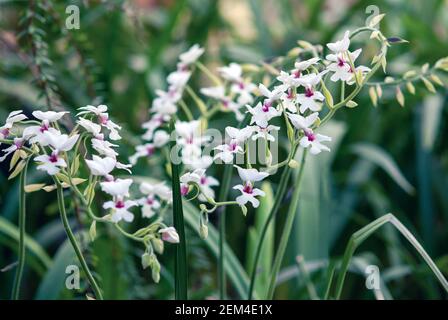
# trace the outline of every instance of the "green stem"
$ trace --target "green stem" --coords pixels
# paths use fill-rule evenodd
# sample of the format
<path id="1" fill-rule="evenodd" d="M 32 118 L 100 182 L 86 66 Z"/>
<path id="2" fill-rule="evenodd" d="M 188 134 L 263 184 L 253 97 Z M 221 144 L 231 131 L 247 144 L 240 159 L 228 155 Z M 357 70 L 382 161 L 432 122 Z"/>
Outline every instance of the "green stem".
<path id="1" fill-rule="evenodd" d="M 226 297 L 226 281 L 224 265 L 224 259 L 225 253 L 224 249 L 225 239 L 225 228 L 226 220 L 225 218 L 226 210 L 225 206 L 219 208 L 219 253 L 218 264 L 219 286 L 219 295 L 221 300 L 224 300 Z M 219 202 L 224 202 L 227 197 L 230 186 L 232 168 L 232 164 L 226 164 L 224 169 L 223 180 L 220 190 L 221 190 L 219 197 Z"/>
<path id="2" fill-rule="evenodd" d="M 280 270 L 281 265 L 292 228 L 295 216 L 299 198 L 301 188 L 300 188 L 304 170 L 305 161 L 307 153 L 307 148 L 303 152 L 301 163 L 293 195 L 289 209 L 283 229 L 280 241 L 274 261 L 273 267 L 271 273 L 271 278 L 269 286 L 268 293 L 266 299 L 271 300 L 273 297 L 276 285 L 277 276 Z"/>
<path id="3" fill-rule="evenodd" d="M 217 86 L 221 86 L 222 84 L 221 80 L 216 76 L 204 65 L 201 62 L 197 61 L 196 64 L 197 67 Z"/>
<path id="4" fill-rule="evenodd" d="M 273 206 L 270 211 L 269 215 L 265 222 L 258 241 L 254 258 L 254 263 L 252 269 L 249 289 L 248 296 L 248 300 L 252 299 L 253 292 L 255 283 L 255 279 L 257 272 L 258 263 L 261 255 L 262 245 L 263 247 L 265 237 L 270 223 L 276 214 L 279 209 L 285 194 L 287 185 L 291 173 L 291 169 L 288 165 L 283 171 L 279 184 Z"/>
<path id="5" fill-rule="evenodd" d="M 25 236 L 26 214 L 26 194 L 24 189 L 26 184 L 26 178 L 28 163 L 29 160 L 27 160 L 25 166 L 20 174 L 20 185 L 19 208 L 19 240 L 18 259 L 18 263 L 17 270 L 15 276 L 12 293 L 12 299 L 17 300 L 19 299 L 20 288 L 22 279 L 26 256 L 25 251 Z"/>
<path id="6" fill-rule="evenodd" d="M 57 192 L 58 204 L 60 212 L 63 225 L 69 239 L 83 270 L 87 277 L 88 281 L 92 288 L 97 299 L 103 300 L 103 297 L 101 291 L 96 282 L 91 272 L 83 255 L 69 224 L 65 208 L 64 200 L 63 189 L 60 183 L 55 180 L 57 188 Z"/>

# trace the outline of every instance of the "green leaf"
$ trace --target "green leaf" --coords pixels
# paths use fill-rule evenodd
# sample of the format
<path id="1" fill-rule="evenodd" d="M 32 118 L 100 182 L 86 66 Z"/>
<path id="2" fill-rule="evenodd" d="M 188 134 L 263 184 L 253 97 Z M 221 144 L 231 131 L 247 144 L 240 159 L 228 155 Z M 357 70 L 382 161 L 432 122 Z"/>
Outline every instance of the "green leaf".
<path id="1" fill-rule="evenodd" d="M 65 289 L 65 283 L 67 275 L 66 270 L 67 266 L 77 264 L 75 253 L 69 241 L 67 239 L 58 249 L 55 255 L 54 260 L 51 266 L 45 275 L 42 281 L 39 285 L 35 298 L 37 300 L 55 300 L 59 299 L 61 294 L 63 290 L 67 293 L 71 294 L 71 290 Z"/>
<path id="2" fill-rule="evenodd" d="M 48 269 L 52 264 L 52 260 L 41 246 L 41 245 L 29 236 L 25 234 L 25 244 L 26 250 L 34 256 L 44 268 L 44 269 Z M 19 231 L 17 227 L 3 217 L 0 216 L 0 235 L 6 236 L 8 238 L 13 239 L 14 243 L 18 243 L 19 239 Z"/>
<path id="3" fill-rule="evenodd" d="M 415 190 L 414 188 L 408 181 L 404 176 L 399 168 L 391 156 L 384 150 L 379 147 L 372 144 L 365 143 L 357 144 L 352 148 L 353 152 L 366 159 L 374 163 L 383 169 L 403 190 L 409 194 L 414 194 Z"/>
<path id="4" fill-rule="evenodd" d="M 184 218 L 182 202 L 182 197 L 180 189 L 180 180 L 179 176 L 180 172 L 180 165 L 175 163 L 171 160 L 172 177 L 173 203 L 173 221 L 174 227 L 179 235 L 180 242 L 176 246 L 175 271 L 175 296 L 176 300 L 187 300 L 187 287 L 188 283 L 187 276 L 187 265 L 186 242 L 184 223 Z M 171 135 L 175 132 L 175 123 L 173 118 L 170 124 Z M 171 145 L 171 150 L 176 150 L 176 140 L 172 138 Z"/>
<path id="5" fill-rule="evenodd" d="M 233 285 L 240 298 L 246 299 L 249 286 L 249 279 L 244 269 L 228 244 L 224 243 L 225 258 L 224 261 L 224 268 L 228 277 Z M 185 221 L 189 226 L 193 230 L 199 235 L 199 231 L 197 225 L 199 218 L 199 211 L 190 203 L 184 201 L 184 213 Z M 208 238 L 204 241 L 206 246 L 215 257 L 219 257 L 219 237 L 218 232 L 214 226 L 208 225 Z M 255 292 L 255 297 L 260 297 L 259 293 Z"/>

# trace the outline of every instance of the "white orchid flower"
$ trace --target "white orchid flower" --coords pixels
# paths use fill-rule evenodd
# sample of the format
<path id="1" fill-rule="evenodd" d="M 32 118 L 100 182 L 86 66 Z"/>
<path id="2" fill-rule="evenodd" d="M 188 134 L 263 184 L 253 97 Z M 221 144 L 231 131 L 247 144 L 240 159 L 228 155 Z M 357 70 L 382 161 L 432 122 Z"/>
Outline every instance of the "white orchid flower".
<path id="1" fill-rule="evenodd" d="M 54 175 L 58 173 L 59 173 L 60 169 L 65 167 L 66 169 L 67 165 L 64 159 L 60 157 L 57 151 L 53 151 L 50 155 L 41 155 L 34 158 L 34 161 L 41 163 L 36 167 L 38 171 L 39 170 L 45 171 L 50 175 Z"/>
<path id="2" fill-rule="evenodd" d="M 187 195 L 190 189 L 190 184 L 192 183 L 199 184 L 200 180 L 200 176 L 197 174 L 196 170 L 192 172 L 187 172 L 180 177 L 180 185 L 181 195 L 183 196 Z"/>
<path id="3" fill-rule="evenodd" d="M 226 134 L 230 139 L 229 143 L 226 143 L 215 147 L 214 150 L 219 151 L 214 155 L 214 160 L 219 159 L 225 163 L 229 163 L 233 162 L 235 154 L 239 153 L 243 153 L 243 149 L 240 145 L 250 138 L 253 133 L 253 127 L 247 127 L 242 129 L 238 129 L 233 127 L 228 126 L 226 129 Z"/>
<path id="4" fill-rule="evenodd" d="M 56 130 L 55 131 L 49 130 L 48 130 L 43 133 L 44 138 L 42 142 L 43 142 L 50 146 L 54 149 L 60 151 L 70 151 L 74 146 L 78 140 L 79 136 L 79 134 L 75 134 L 71 136 L 69 136 L 66 134 L 61 134 L 61 132 Z"/>
<path id="5" fill-rule="evenodd" d="M 308 130 L 306 131 L 305 132 L 305 136 L 301 138 L 300 143 L 300 145 L 304 148 L 310 148 L 310 153 L 314 155 L 318 154 L 322 151 L 330 151 L 330 149 L 321 142 L 327 142 L 332 140 L 331 137 L 319 134 L 314 134 L 312 130 Z"/>
<path id="6" fill-rule="evenodd" d="M 6 120 L 4 125 L 0 127 L 0 139 L 4 139 L 8 137 L 12 128 L 14 124 L 14 123 L 22 121 L 28 118 L 27 117 L 27 116 L 22 113 L 24 111 L 20 110 L 15 110 L 17 111 L 12 111 L 8 116 Z"/>
<path id="7" fill-rule="evenodd" d="M 161 199 L 168 202 L 171 202 L 172 198 L 172 192 L 170 188 L 166 186 L 164 182 L 159 183 L 155 184 L 151 184 L 146 182 L 144 182 L 140 184 L 140 190 L 143 194 L 148 195 L 156 195 Z"/>
<path id="8" fill-rule="evenodd" d="M 153 196 L 155 195 L 148 195 L 148 196 L 138 199 L 137 202 L 141 207 L 142 205 L 142 216 L 146 218 L 150 218 L 154 216 L 156 214 L 156 210 L 157 210 L 161 207 L 160 202 Z"/>
<path id="9" fill-rule="evenodd" d="M 93 122 L 92 121 L 85 118 L 79 118 L 77 122 L 80 126 L 84 128 L 87 132 L 91 133 L 95 137 L 101 134 L 101 127 L 100 125 Z"/>
<path id="10" fill-rule="evenodd" d="M 3 150 L 4 154 L 1 158 L 0 156 L 0 162 L 2 162 L 12 153 L 22 148 L 25 142 L 26 141 L 22 138 L 14 138 L 14 143 L 10 146 L 7 148 L 6 148 Z"/>
<path id="11" fill-rule="evenodd" d="M 65 114 L 70 113 L 67 111 L 62 112 L 48 111 L 45 112 L 41 111 L 34 111 L 32 114 L 34 117 L 42 121 L 46 120 L 50 122 L 55 122 L 61 119 Z"/>
<path id="12" fill-rule="evenodd" d="M 266 172 L 261 172 L 255 169 L 251 168 L 248 169 L 242 168 L 236 165 L 233 166 L 236 168 L 241 179 L 245 182 L 257 182 L 261 181 L 270 175 Z"/>
<path id="13" fill-rule="evenodd" d="M 321 107 L 320 103 L 325 99 L 324 95 L 320 92 L 315 90 L 314 87 L 320 82 L 321 78 L 321 74 L 316 74 L 313 73 L 302 76 L 300 79 L 301 84 L 305 87 L 305 93 L 297 94 L 296 100 L 300 105 L 299 110 L 302 114 L 307 110 L 316 111 L 320 111 Z"/>
<path id="14" fill-rule="evenodd" d="M 347 30 L 344 34 L 344 35 L 343 39 L 340 40 L 333 43 L 328 43 L 327 46 L 329 49 L 335 53 L 341 53 L 347 51 L 350 45 L 349 33 L 351 33 Z"/>
<path id="15" fill-rule="evenodd" d="M 118 154 L 113 148 L 115 148 L 119 146 L 106 140 L 104 140 L 104 136 L 101 134 L 96 137 L 97 138 L 92 138 L 91 141 L 92 148 L 97 151 L 100 155 L 108 157 L 115 158 L 119 155 Z"/>
<path id="16" fill-rule="evenodd" d="M 82 110 L 76 115 L 78 116 L 82 115 L 93 114 L 97 116 L 100 116 L 104 114 L 108 111 L 108 107 L 105 105 L 100 105 L 96 107 L 91 105 L 88 105 L 84 107 L 81 107 L 77 110 Z"/>
<path id="17" fill-rule="evenodd" d="M 247 104 L 246 107 L 249 113 L 252 114 L 251 123 L 250 121 L 251 124 L 255 123 L 257 125 L 261 127 L 266 127 L 270 124 L 268 122 L 273 118 L 281 115 L 281 112 L 272 107 L 272 104 L 263 104 L 259 103 L 253 108 Z"/>
<path id="18" fill-rule="evenodd" d="M 228 99 L 226 95 L 225 94 L 225 88 L 222 86 L 215 86 L 213 87 L 209 87 L 201 88 L 200 91 L 202 94 L 206 96 L 219 101 L 223 101 Z"/>
<path id="19" fill-rule="evenodd" d="M 183 89 L 186 85 L 191 76 L 191 72 L 190 71 L 182 70 L 178 70 L 173 72 L 168 75 L 167 80 L 168 83 L 170 88 L 169 91 L 182 91 Z"/>
<path id="20" fill-rule="evenodd" d="M 215 191 L 211 188 L 219 185 L 219 181 L 213 177 L 211 176 L 207 176 L 205 172 L 205 169 L 198 169 L 200 170 L 195 170 L 195 172 L 199 177 L 198 185 L 199 185 L 200 190 L 201 194 L 198 197 L 200 201 L 205 202 L 206 202 L 208 198 L 214 199 L 215 197 Z"/>
<path id="21" fill-rule="evenodd" d="M 257 126 L 253 126 L 253 129 L 254 133 L 252 136 L 252 140 L 256 140 L 260 138 L 269 141 L 275 142 L 275 138 L 271 133 L 271 131 L 279 131 L 280 127 L 272 125 L 269 125 L 265 128 Z"/>
<path id="22" fill-rule="evenodd" d="M 294 65 L 294 69 L 292 70 L 292 74 L 297 78 L 301 76 L 301 72 L 307 69 L 311 66 L 317 64 L 320 60 L 320 58 L 316 57 L 314 57 L 304 61 L 296 61 Z"/>
<path id="23" fill-rule="evenodd" d="M 162 130 L 159 130 L 154 133 L 153 142 L 154 146 L 158 148 L 159 148 L 165 145 L 169 142 L 170 138 L 170 136 L 167 132 Z"/>
<path id="24" fill-rule="evenodd" d="M 136 164 L 139 158 L 146 157 L 150 157 L 154 154 L 156 149 L 154 145 L 155 144 L 149 143 L 148 144 L 140 145 L 136 146 L 136 152 L 131 156 L 129 158 L 130 163 L 134 165 Z"/>
<path id="25" fill-rule="evenodd" d="M 239 64 L 235 63 L 231 63 L 227 66 L 226 66 L 218 68 L 218 71 L 221 76 L 226 80 L 227 80 L 231 82 L 241 82 L 242 80 L 242 68 Z"/>
<path id="26" fill-rule="evenodd" d="M 166 122 L 169 121 L 170 117 L 171 116 L 167 115 L 157 113 L 155 114 L 154 114 L 150 120 L 142 124 L 142 128 L 147 130 L 141 138 L 147 141 L 151 141 L 153 138 L 154 132 L 159 128 Z"/>
<path id="27" fill-rule="evenodd" d="M 281 100 L 281 105 L 285 111 L 286 110 L 295 113 L 297 112 L 296 100 L 296 96 L 293 94 L 293 90 L 289 89 L 288 88 L 288 92 L 283 94 L 280 100 Z"/>
<path id="28" fill-rule="evenodd" d="M 24 129 L 23 134 L 23 136 L 27 141 L 28 139 L 30 144 L 38 143 L 42 146 L 46 146 L 50 143 L 45 132 L 48 132 L 47 131 L 51 134 L 57 136 L 60 134 L 60 131 L 50 126 L 50 122 L 47 120 L 43 120 L 45 121 L 42 121 L 41 125 L 33 126 L 29 126 Z"/>
<path id="29" fill-rule="evenodd" d="M 102 158 L 98 156 L 94 155 L 93 155 L 91 160 L 85 159 L 86 163 L 92 175 L 99 176 L 107 176 L 115 167 L 117 163 L 116 159 L 111 157 L 106 157 Z"/>
<path id="30" fill-rule="evenodd" d="M 188 66 L 195 63 L 200 57 L 204 52 L 204 49 L 202 48 L 197 44 L 195 44 L 187 51 L 181 54 L 180 54 L 179 58 L 181 66 Z"/>
<path id="31" fill-rule="evenodd" d="M 112 211 L 111 220 L 116 223 L 117 223 L 122 220 L 126 221 L 127 222 L 132 222 L 134 218 L 134 217 L 133 213 L 128 210 L 132 207 L 137 206 L 136 202 L 132 200 L 124 200 L 120 198 L 115 201 L 108 201 L 103 204 L 103 208 L 105 209 L 109 209 Z"/>
<path id="32" fill-rule="evenodd" d="M 287 115 L 294 127 L 299 130 L 303 130 L 306 131 L 315 123 L 319 116 L 318 112 L 315 112 L 305 117 L 297 114 L 287 113 Z"/>
<path id="33" fill-rule="evenodd" d="M 152 104 L 151 111 L 158 114 L 166 116 L 167 115 L 171 115 L 177 112 L 177 107 L 176 103 L 181 99 L 181 95 L 180 91 L 176 90 L 170 90 L 166 92 L 162 90 L 155 90 L 158 97 L 154 100 Z"/>
<path id="34" fill-rule="evenodd" d="M 213 162 L 213 158 L 210 156 L 205 155 L 201 155 L 201 156 L 194 159 L 187 164 L 186 165 L 187 168 L 190 169 L 194 170 L 199 169 L 206 169 L 211 166 L 211 165 Z"/>
<path id="35" fill-rule="evenodd" d="M 276 87 L 271 91 L 265 86 L 263 84 L 259 84 L 259 90 L 262 95 L 266 98 L 264 102 L 264 104 L 269 106 L 270 108 L 274 102 L 280 98 L 283 92 L 283 89 L 280 87 Z"/>
<path id="36" fill-rule="evenodd" d="M 106 127 L 110 132 L 108 137 L 112 140 L 120 140 L 121 138 L 118 132 L 122 128 L 111 120 L 109 118 L 109 114 L 107 113 L 108 107 L 105 105 L 100 105 L 97 107 L 90 105 L 85 106 L 78 109 L 82 111 L 77 114 L 78 116 L 92 114 L 96 115 L 98 118 L 100 126 Z"/>
<path id="37" fill-rule="evenodd" d="M 28 117 L 27 116 L 23 114 L 23 110 L 21 110 L 11 111 L 7 118 L 5 122 L 7 124 L 12 124 L 28 119 Z"/>
<path id="38" fill-rule="evenodd" d="M 363 73 L 369 72 L 370 68 L 363 66 L 355 67 L 354 71 L 350 63 L 350 60 L 354 63 L 361 53 L 363 49 L 359 49 L 352 52 L 347 51 L 346 53 L 332 54 L 327 55 L 326 59 L 332 62 L 327 68 L 328 71 L 333 72 L 332 76 L 330 78 L 331 81 L 336 82 L 340 80 L 351 84 L 355 83 L 354 78 L 355 72 L 359 70 Z M 348 55 L 350 59 L 347 59 Z"/>
<path id="39" fill-rule="evenodd" d="M 239 176 L 243 181 L 243 185 L 240 184 L 233 187 L 234 190 L 239 190 L 242 194 L 236 198 L 237 203 L 241 206 L 245 206 L 246 202 L 250 202 L 255 209 L 259 206 L 259 200 L 255 197 L 260 196 L 265 196 L 265 193 L 261 190 L 253 187 L 253 183 L 262 180 L 268 176 L 269 174 L 265 172 L 260 172 L 255 169 L 244 169 L 240 167 L 235 165 L 238 171 Z"/>
<path id="40" fill-rule="evenodd" d="M 117 197 L 125 197 L 129 196 L 129 189 L 133 182 L 132 179 L 121 179 L 119 178 L 115 180 L 105 181 L 100 183 L 100 184 L 102 191 L 112 196 Z"/>
<path id="41" fill-rule="evenodd" d="M 160 233 L 163 241 L 169 242 L 172 243 L 179 243 L 179 236 L 175 228 L 173 227 L 166 227 L 168 228 L 163 228 L 159 229 L 158 233 Z"/>

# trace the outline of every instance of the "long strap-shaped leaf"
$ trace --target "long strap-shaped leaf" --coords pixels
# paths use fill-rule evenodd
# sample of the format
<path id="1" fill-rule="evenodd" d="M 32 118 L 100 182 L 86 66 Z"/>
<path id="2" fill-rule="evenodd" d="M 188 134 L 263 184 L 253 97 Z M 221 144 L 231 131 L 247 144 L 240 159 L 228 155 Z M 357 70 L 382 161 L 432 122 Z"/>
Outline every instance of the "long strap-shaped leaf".
<path id="1" fill-rule="evenodd" d="M 447 293 L 448 291 L 448 282 L 434 262 L 422 246 L 412 234 L 393 214 L 389 213 L 377 219 L 371 223 L 354 233 L 350 239 L 344 254 L 336 286 L 336 299 L 340 298 L 346 274 L 352 257 L 356 249 L 360 245 L 378 229 L 387 223 L 391 223 L 413 246 L 421 256 L 431 269 Z"/>
<path id="2" fill-rule="evenodd" d="M 180 182 L 179 173 L 180 175 L 179 165 L 171 158 L 172 179 L 173 201 L 173 224 L 179 236 L 179 242 L 176 246 L 175 269 L 175 300 L 187 300 L 187 267 L 186 244 L 183 209 L 182 204 L 182 199 L 180 187 Z M 171 141 L 171 151 L 176 150 L 175 125 L 173 118 L 170 123 L 170 128 L 172 140 Z"/>
<path id="3" fill-rule="evenodd" d="M 233 285 L 238 295 L 241 299 L 245 299 L 247 296 L 249 285 L 249 278 L 244 269 L 230 247 L 225 242 L 224 245 L 225 251 L 224 268 L 226 273 L 230 281 Z M 186 224 L 192 229 L 195 230 L 199 234 L 198 226 L 199 212 L 193 205 L 187 202 L 184 202 L 184 215 Z M 219 253 L 219 236 L 218 232 L 214 226 L 210 225 L 208 227 L 208 238 L 204 240 L 205 244 L 214 256 L 218 257 Z M 261 295 L 255 290 L 254 296 L 256 299 Z"/>

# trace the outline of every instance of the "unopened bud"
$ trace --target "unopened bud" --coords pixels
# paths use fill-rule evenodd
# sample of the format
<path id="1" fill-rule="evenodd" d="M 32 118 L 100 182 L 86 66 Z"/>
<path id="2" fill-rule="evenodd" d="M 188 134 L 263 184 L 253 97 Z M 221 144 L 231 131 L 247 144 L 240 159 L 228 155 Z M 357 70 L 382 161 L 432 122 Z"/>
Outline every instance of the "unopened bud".
<path id="1" fill-rule="evenodd" d="M 289 161 L 288 165 L 289 167 L 294 169 L 299 167 L 299 163 L 295 160 L 293 159 Z"/>
<path id="2" fill-rule="evenodd" d="M 164 250 L 164 244 L 162 240 L 158 238 L 155 238 L 151 240 L 151 242 L 155 251 L 160 254 L 162 254 Z"/>

